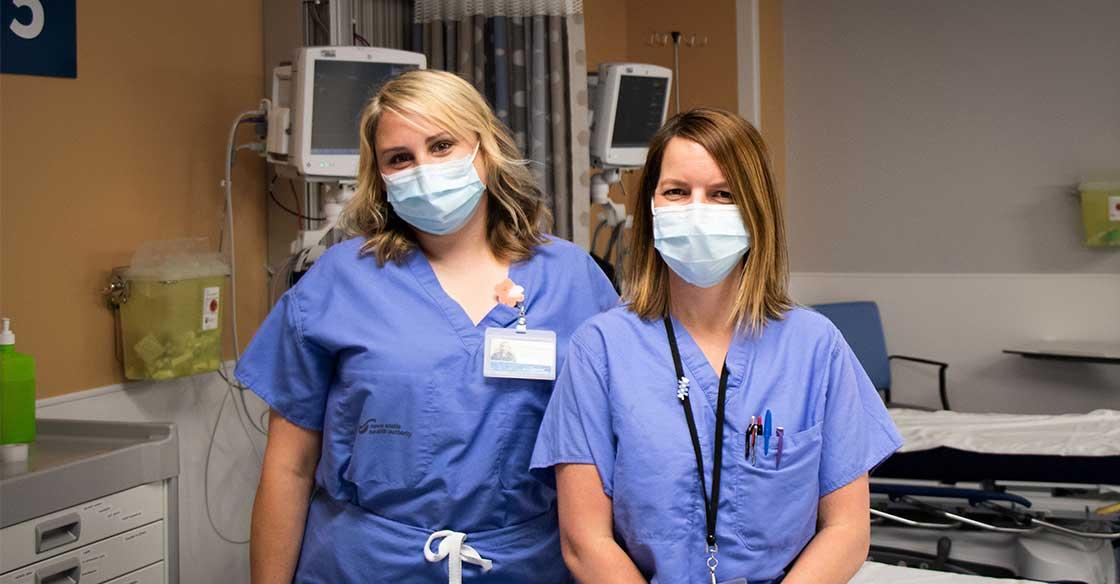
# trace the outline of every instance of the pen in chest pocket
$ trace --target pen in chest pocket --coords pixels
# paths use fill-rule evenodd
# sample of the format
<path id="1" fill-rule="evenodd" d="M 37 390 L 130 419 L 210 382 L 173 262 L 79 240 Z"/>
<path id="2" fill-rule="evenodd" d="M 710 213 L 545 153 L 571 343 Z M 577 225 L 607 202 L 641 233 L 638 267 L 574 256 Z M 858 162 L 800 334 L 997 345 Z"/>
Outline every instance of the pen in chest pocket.
<path id="1" fill-rule="evenodd" d="M 745 459 L 749 461 L 751 457 L 753 438 L 757 430 L 756 416 L 751 416 L 747 431 L 744 436 L 745 440 Z"/>
<path id="2" fill-rule="evenodd" d="M 754 430 L 751 434 L 750 443 L 750 461 L 753 466 L 757 463 L 757 439 L 762 432 L 762 416 L 754 416 L 751 418 L 755 420 Z"/>
<path id="3" fill-rule="evenodd" d="M 770 439 L 773 431 L 771 410 L 766 410 L 764 419 L 763 428 L 764 455 L 769 456 Z"/>
<path id="4" fill-rule="evenodd" d="M 776 469 L 780 468 L 782 456 L 783 449 L 784 429 L 783 427 L 777 427 L 775 430 L 777 441 L 776 463 L 775 467 Z"/>

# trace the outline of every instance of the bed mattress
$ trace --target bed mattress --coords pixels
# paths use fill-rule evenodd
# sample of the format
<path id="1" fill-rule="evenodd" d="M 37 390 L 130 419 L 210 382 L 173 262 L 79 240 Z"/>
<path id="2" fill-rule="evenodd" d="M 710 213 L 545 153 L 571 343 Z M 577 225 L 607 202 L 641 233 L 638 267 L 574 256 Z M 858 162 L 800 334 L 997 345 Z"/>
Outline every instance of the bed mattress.
<path id="1" fill-rule="evenodd" d="M 1099 410 L 1084 414 L 1042 415 L 981 414 L 944 411 L 928 412 L 906 409 L 892 409 L 891 414 L 904 439 L 904 446 L 871 474 L 876 477 L 918 479 L 948 482 L 993 480 L 1120 485 L 1120 410 Z"/>

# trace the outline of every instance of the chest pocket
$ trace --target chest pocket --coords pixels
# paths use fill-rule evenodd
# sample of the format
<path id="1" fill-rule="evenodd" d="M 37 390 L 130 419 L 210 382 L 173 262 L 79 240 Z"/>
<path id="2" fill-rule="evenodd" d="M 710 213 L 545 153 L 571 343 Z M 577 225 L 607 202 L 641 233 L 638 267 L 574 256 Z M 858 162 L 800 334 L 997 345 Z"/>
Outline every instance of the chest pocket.
<path id="1" fill-rule="evenodd" d="M 343 478 L 357 486 L 360 491 L 367 486 L 413 487 L 424 477 L 431 465 L 436 447 L 433 432 L 437 422 L 434 405 L 435 381 L 432 376 L 382 371 L 356 375 L 344 385 L 345 396 L 337 402 L 340 427 L 335 440 L 350 440 L 351 458 L 343 473 Z"/>
<path id="2" fill-rule="evenodd" d="M 762 440 L 756 442 L 757 453 L 754 465 L 745 455 L 745 433 L 736 434 L 735 458 L 738 475 L 734 491 L 734 504 L 737 535 L 749 551 L 759 552 L 758 557 L 763 563 L 776 562 L 779 572 L 815 533 L 817 510 L 819 499 L 819 478 L 822 438 L 822 423 L 808 429 L 784 436 L 781 458 L 779 467 L 775 438 L 771 438 L 769 454 L 764 453 Z"/>

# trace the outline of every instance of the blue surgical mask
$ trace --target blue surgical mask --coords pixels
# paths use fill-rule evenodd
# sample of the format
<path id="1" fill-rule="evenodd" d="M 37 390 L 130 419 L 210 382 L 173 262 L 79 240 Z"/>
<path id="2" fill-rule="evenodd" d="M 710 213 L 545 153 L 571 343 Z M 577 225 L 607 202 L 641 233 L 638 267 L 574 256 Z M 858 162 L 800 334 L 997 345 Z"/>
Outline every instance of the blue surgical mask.
<path id="1" fill-rule="evenodd" d="M 460 229 L 471 216 L 478 205 L 485 188 L 473 164 L 478 151 L 477 145 L 472 155 L 447 162 L 421 165 L 389 175 L 382 175 L 387 190 L 388 200 L 396 214 L 415 228 L 430 234 L 440 235 L 452 233 Z"/>
<path id="2" fill-rule="evenodd" d="M 750 236 L 744 224 L 737 205 L 694 203 L 687 205 L 675 205 L 653 208 L 654 245 L 664 260 L 675 273 L 687 282 L 698 287 L 707 288 L 715 285 L 722 281 L 738 263 L 750 247 Z"/>

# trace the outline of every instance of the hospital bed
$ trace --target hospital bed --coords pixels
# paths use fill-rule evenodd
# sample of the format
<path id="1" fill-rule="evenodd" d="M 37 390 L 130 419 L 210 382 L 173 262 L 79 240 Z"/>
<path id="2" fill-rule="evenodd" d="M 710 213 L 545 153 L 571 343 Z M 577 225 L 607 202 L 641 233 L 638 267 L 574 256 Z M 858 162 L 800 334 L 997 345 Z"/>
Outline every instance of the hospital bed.
<path id="1" fill-rule="evenodd" d="M 1084 414 L 1048 416 L 961 413 L 951 411 L 946 377 L 947 363 L 916 357 L 888 354 L 878 307 L 871 301 L 820 304 L 812 307 L 836 324 L 886 403 L 904 439 L 904 447 L 872 472 L 872 560 L 928 569 L 941 578 L 963 575 L 1099 584 L 1118 584 L 1117 549 L 1120 544 L 1120 412 L 1104 410 Z M 940 411 L 899 404 L 892 400 L 890 362 L 897 359 L 937 368 Z"/>
<path id="2" fill-rule="evenodd" d="M 1117 584 L 1120 537 L 1120 412 L 1104 410 L 1081 414 L 1047 416 L 937 412 L 892 408 L 890 412 L 904 439 L 904 447 L 872 472 L 872 560 L 939 571 L 946 577 L 957 574 L 1094 584 Z M 914 582 L 955 582 L 955 580 L 918 580 Z"/>
<path id="3" fill-rule="evenodd" d="M 992 578 L 986 577 L 951 574 L 874 562 L 866 562 L 849 584 L 1002 584 L 1037 584 L 1036 582 L 1025 580 Z"/>

